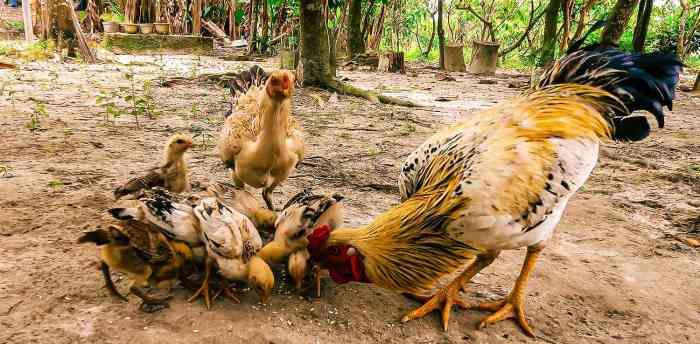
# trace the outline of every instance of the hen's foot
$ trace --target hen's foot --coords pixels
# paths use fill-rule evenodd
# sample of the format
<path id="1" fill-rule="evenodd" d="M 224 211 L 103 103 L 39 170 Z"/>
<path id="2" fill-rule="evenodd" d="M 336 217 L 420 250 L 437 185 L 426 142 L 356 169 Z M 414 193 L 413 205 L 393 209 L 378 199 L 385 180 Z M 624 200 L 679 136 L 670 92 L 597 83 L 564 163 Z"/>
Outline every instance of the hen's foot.
<path id="1" fill-rule="evenodd" d="M 519 325 L 526 334 L 532 337 L 535 337 L 533 330 L 529 325 L 526 318 L 524 308 L 524 301 L 522 297 L 514 297 L 510 295 L 504 299 L 499 301 L 483 303 L 468 308 L 479 310 L 495 312 L 484 319 L 479 323 L 478 328 L 482 329 L 487 326 L 506 319 L 514 318 Z"/>
<path id="2" fill-rule="evenodd" d="M 466 304 L 459 296 L 459 291 L 461 287 L 461 278 L 458 278 L 432 297 L 427 300 L 424 305 L 410 312 L 400 320 L 404 323 L 424 316 L 437 309 L 442 305 L 442 317 L 443 329 L 447 332 L 451 309 L 454 304 L 462 308 L 467 308 Z"/>

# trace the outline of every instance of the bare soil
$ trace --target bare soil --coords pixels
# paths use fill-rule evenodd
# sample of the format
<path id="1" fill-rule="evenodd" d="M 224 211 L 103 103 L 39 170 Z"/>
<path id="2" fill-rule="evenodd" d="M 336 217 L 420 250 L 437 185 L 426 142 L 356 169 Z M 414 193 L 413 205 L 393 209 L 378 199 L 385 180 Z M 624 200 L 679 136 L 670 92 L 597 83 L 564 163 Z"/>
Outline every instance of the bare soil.
<path id="1" fill-rule="evenodd" d="M 45 62 L 22 63 L 19 71 L 0 70 L 5 86 L 0 103 L 0 192 L 0 343 L 332 343 L 696 343 L 700 334 L 700 265 L 697 244 L 700 228 L 700 99 L 679 93 L 665 128 L 656 130 L 648 140 L 633 144 L 606 144 L 595 174 L 571 202 L 555 235 L 541 257 L 527 292 L 527 315 L 538 337 L 530 340 L 509 320 L 479 331 L 475 325 L 487 313 L 454 309 L 449 330 L 443 333 L 437 313 L 403 325 L 399 317 L 420 304 L 375 286 L 358 284 L 336 285 L 326 280 L 322 299 L 310 299 L 284 291 L 274 296 L 270 305 L 259 305 L 255 293 L 241 294 L 241 305 L 218 299 L 208 311 L 201 302 L 186 303 L 189 291 L 177 288 L 170 308 L 154 314 L 138 312 L 139 301 L 133 295 L 126 304 L 109 296 L 99 272 L 96 247 L 75 245 L 78 234 L 109 219 L 105 210 L 113 204 L 111 192 L 118 183 L 159 163 L 163 143 L 174 131 L 197 135 L 197 145 L 187 156 L 194 181 L 225 180 L 227 175 L 213 147 L 227 104 L 226 90 L 216 85 L 194 84 L 154 89 L 155 102 L 162 114 L 154 119 L 140 118 L 140 129 L 127 114 L 113 123 L 105 121 L 95 100 L 100 88 L 110 91 L 129 84 L 121 73 L 132 70 L 139 86 L 146 79 L 246 68 L 247 64 L 204 57 L 131 58 L 120 57 L 99 65 Z M 396 179 L 402 159 L 433 132 L 478 110 L 506 100 L 520 92 L 507 83 L 527 81 L 527 76 L 502 72 L 489 84 L 470 74 L 453 74 L 457 81 L 437 81 L 434 70 L 414 67 L 405 75 L 358 72 L 339 72 L 353 84 L 416 100 L 431 107 L 415 109 L 372 104 L 367 101 L 308 88 L 296 91 L 294 113 L 307 131 L 308 157 L 289 180 L 273 194 L 278 206 L 304 187 L 345 194 L 347 226 L 363 225 L 398 201 Z M 506 252 L 474 280 L 465 298 L 475 302 L 506 296 L 519 272 L 525 250 Z M 49 117 L 40 119 L 41 130 L 31 131 L 25 126 L 38 103 L 45 104 Z M 116 287 L 126 291 L 127 280 L 120 278 Z"/>

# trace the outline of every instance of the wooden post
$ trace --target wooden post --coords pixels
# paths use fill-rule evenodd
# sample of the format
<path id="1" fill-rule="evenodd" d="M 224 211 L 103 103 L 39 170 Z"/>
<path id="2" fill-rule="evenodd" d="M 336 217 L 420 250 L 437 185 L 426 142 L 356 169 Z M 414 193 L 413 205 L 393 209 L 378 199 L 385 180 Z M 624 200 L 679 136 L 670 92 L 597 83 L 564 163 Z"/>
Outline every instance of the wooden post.
<path id="1" fill-rule="evenodd" d="M 33 28 L 31 12 L 31 5 L 29 0 L 23 0 L 22 3 L 23 17 L 25 37 L 26 41 L 30 41 L 34 40 Z"/>

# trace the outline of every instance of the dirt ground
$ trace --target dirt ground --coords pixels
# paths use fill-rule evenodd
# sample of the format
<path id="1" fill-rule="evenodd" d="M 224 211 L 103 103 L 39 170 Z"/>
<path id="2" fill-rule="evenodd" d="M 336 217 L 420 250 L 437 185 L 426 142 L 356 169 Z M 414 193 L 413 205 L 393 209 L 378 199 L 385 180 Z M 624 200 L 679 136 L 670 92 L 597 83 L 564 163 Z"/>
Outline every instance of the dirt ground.
<path id="1" fill-rule="evenodd" d="M 111 192 L 118 183 L 157 164 L 165 140 L 174 131 L 197 135 L 197 145 L 187 156 L 194 181 L 227 180 L 213 146 L 227 105 L 226 92 L 219 86 L 201 83 L 154 89 L 154 98 L 161 115 L 154 119 L 142 118 L 138 129 L 131 117 L 124 115 L 113 124 L 105 121 L 95 100 L 101 89 L 110 91 L 129 84 L 122 74 L 133 70 L 139 87 L 143 80 L 246 68 L 246 63 L 191 56 L 132 59 L 110 56 L 111 62 L 95 65 L 43 62 L 22 63 L 19 70 L 0 70 L 4 84 L 0 105 L 0 343 L 311 343 L 696 343 L 700 334 L 700 266 L 696 244 L 700 234 L 700 99 L 680 92 L 664 129 L 656 130 L 648 140 L 633 144 L 607 144 L 592 178 L 571 202 L 556 233 L 541 257 L 528 289 L 526 305 L 528 317 L 539 337 L 530 340 L 509 320 L 479 331 L 475 325 L 487 313 L 454 309 L 449 331 L 442 332 L 438 313 L 403 325 L 398 319 L 419 303 L 370 285 L 325 283 L 324 298 L 311 300 L 286 291 L 275 295 L 269 305 L 259 305 L 253 292 L 241 296 L 241 305 L 218 299 L 208 311 L 201 302 L 186 303 L 189 291 L 177 289 L 170 308 L 154 314 L 139 313 L 135 296 L 127 304 L 110 298 L 99 272 L 96 247 L 75 245 L 78 234 L 109 219 L 105 210 L 113 204 Z M 339 72 L 352 84 L 419 101 L 429 107 L 416 109 L 372 104 L 364 100 L 307 88 L 296 92 L 294 113 L 307 133 L 308 158 L 274 196 L 277 207 L 306 186 L 322 192 L 341 192 L 345 197 L 347 226 L 361 226 L 398 201 L 396 179 L 402 159 L 433 132 L 478 110 L 506 100 L 520 92 L 507 84 L 527 80 L 527 76 L 507 71 L 486 79 L 467 74 L 453 74 L 457 81 L 437 81 L 433 70 L 415 67 L 406 75 L 359 72 Z M 507 252 L 473 280 L 467 300 L 484 301 L 507 295 L 519 271 L 525 250 Z M 40 129 L 33 132 L 26 127 L 37 104 L 45 104 L 48 117 L 40 117 Z M 128 282 L 121 277 L 116 286 L 125 291 Z M 691 83 L 690 74 L 682 82 Z"/>

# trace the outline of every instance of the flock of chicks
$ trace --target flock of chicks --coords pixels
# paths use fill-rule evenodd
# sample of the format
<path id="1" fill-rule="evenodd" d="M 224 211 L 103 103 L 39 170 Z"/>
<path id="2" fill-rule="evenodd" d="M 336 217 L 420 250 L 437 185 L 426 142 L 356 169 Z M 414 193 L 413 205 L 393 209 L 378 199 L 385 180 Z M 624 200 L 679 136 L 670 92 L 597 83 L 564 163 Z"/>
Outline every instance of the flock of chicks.
<path id="1" fill-rule="evenodd" d="M 193 192 L 184 155 L 193 144 L 191 138 L 182 134 L 174 134 L 165 146 L 164 162 L 145 175 L 130 180 L 113 191 L 118 203 L 108 211 L 116 221 L 106 227 L 85 233 L 78 239 L 79 244 L 89 242 L 100 246 L 101 267 L 107 287 L 114 296 L 126 300 L 111 280 L 110 269 L 126 273 L 132 280 L 130 291 L 143 300 L 141 310 L 152 312 L 167 307 L 168 298 L 149 295 L 147 288 L 167 289 L 178 283 L 197 291 L 190 300 L 203 296 L 208 309 L 212 298 L 222 295 L 238 301 L 227 281 L 245 282 L 255 289 L 264 304 L 269 301 L 275 278 L 270 265 L 287 263 L 289 273 L 297 289 L 301 289 L 305 277 L 311 270 L 310 255 L 306 248 L 306 236 L 315 227 L 325 225 L 335 228 L 342 222 L 342 196 L 315 195 L 306 189 L 290 199 L 279 214 L 274 211 L 270 196 L 273 189 L 287 178 L 303 157 L 304 144 L 301 131 L 290 114 L 291 98 L 294 86 L 294 75 L 286 71 L 275 71 L 268 76 L 256 65 L 251 70 L 240 74 L 236 86 L 245 88 L 236 103 L 236 112 L 227 116 L 218 147 L 222 160 L 231 169 L 233 183 L 213 182 L 203 190 Z M 267 208 L 259 203 L 245 185 L 262 188 Z M 320 296 L 320 273 L 317 265 L 314 269 L 316 294 Z M 190 277 L 199 275 L 200 270 L 205 273 L 199 285 Z M 261 237 L 274 234 L 265 246 Z M 210 294 L 210 285 L 215 285 L 215 295 Z"/>
<path id="2" fill-rule="evenodd" d="M 539 255 L 552 236 L 572 195 L 586 182 L 597 162 L 600 145 L 608 139 L 626 142 L 644 140 L 652 130 L 646 117 L 633 112 L 644 109 L 655 117 L 660 127 L 664 124 L 663 107 L 671 108 L 682 65 L 676 56 L 662 53 L 630 54 L 611 47 L 588 46 L 580 49 L 581 39 L 566 55 L 546 69 L 540 82 L 512 100 L 477 113 L 433 135 L 407 157 L 398 177 L 401 202 L 360 228 L 338 228 L 342 220 L 341 196 L 328 197 L 304 192 L 289 200 L 280 214 L 272 212 L 271 194 L 304 157 L 304 142 L 300 128 L 290 114 L 295 76 L 288 71 L 276 71 L 268 75 L 256 66 L 235 81 L 231 90 L 244 90 L 224 124 L 218 146 L 220 158 L 232 171 L 233 184 L 213 183 L 204 191 L 191 192 L 183 155 L 192 140 L 176 134 L 166 148 L 166 162 L 147 176 L 130 181 L 115 191 L 116 197 L 133 196 L 108 211 L 119 223 L 84 234 L 79 241 L 101 244 L 102 267 L 109 290 L 118 295 L 109 277 L 109 267 L 132 275 L 132 292 L 143 299 L 145 310 L 161 309 L 167 300 L 146 294 L 144 286 L 166 287 L 178 279 L 210 303 L 210 283 L 219 293 L 235 299 L 227 281 L 243 281 L 255 288 L 263 302 L 267 302 L 275 279 L 269 265 L 285 262 L 298 288 L 309 270 L 314 272 L 317 295 L 319 272 L 324 269 L 336 283 L 367 282 L 425 301 L 423 305 L 403 316 L 402 321 L 417 319 L 441 308 L 443 327 L 447 329 L 452 305 L 494 312 L 479 323 L 479 328 L 513 317 L 527 335 L 534 336 L 524 312 L 526 286 Z M 474 276 L 495 261 L 501 251 L 527 247 L 522 269 L 510 294 L 499 301 L 468 305 L 459 294 Z M 262 188 L 267 208 L 261 207 L 244 187 Z M 274 231 L 274 238 L 264 246 L 259 232 Z M 203 268 L 204 280 L 193 284 L 189 277 Z"/>

